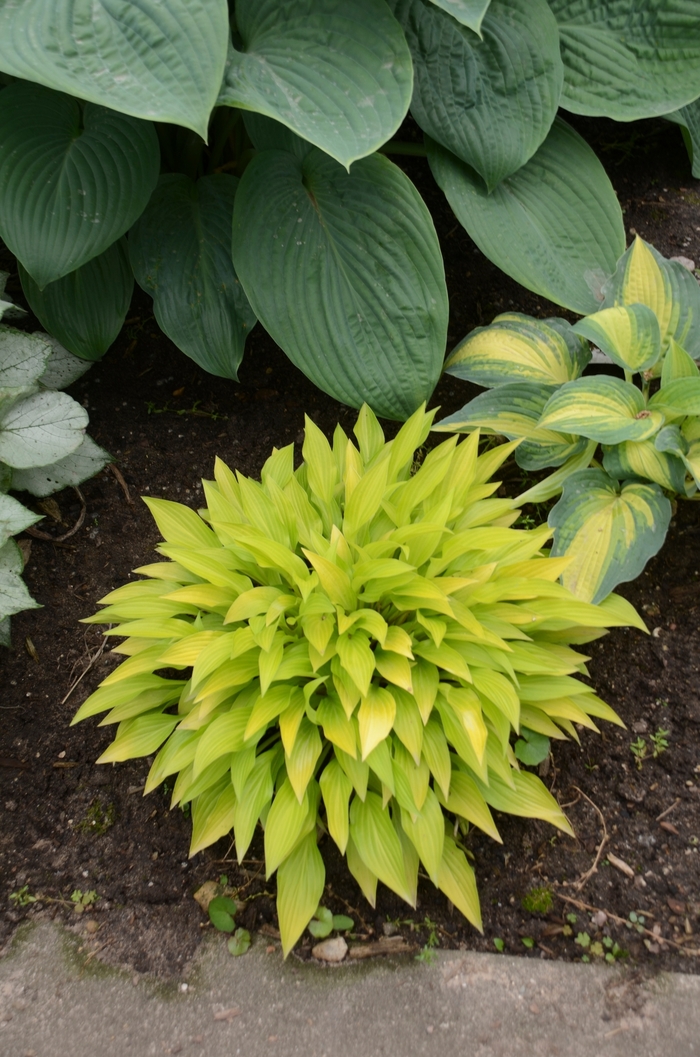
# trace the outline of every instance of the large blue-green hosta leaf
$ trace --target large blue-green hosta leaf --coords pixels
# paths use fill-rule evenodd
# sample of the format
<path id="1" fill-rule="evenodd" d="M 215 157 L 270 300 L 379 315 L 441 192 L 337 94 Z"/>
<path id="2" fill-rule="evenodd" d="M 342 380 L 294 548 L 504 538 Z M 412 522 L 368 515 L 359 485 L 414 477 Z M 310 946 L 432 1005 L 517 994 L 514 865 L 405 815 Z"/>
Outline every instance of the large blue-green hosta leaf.
<path id="1" fill-rule="evenodd" d="M 0 5 L 0 70 L 136 117 L 173 123 L 189 127 L 206 139 L 209 114 L 216 101 L 224 70 L 228 37 L 228 6 L 225 0 L 139 0 L 138 4 L 117 0 L 8 0 Z"/>
<path id="2" fill-rule="evenodd" d="M 181 173 L 162 176 L 145 212 L 131 231 L 129 238 L 129 254 L 136 281 L 154 298 L 154 314 L 161 328 L 179 348 L 210 373 L 236 380 L 246 338 L 256 319 L 236 274 L 231 257 L 231 236 L 234 199 L 238 182 L 235 177 L 223 174 L 203 177 L 196 183 Z"/>
<path id="3" fill-rule="evenodd" d="M 80 268 L 51 283 L 42 290 L 20 264 L 19 271 L 23 291 L 32 310 L 45 328 L 76 356 L 89 360 L 100 359 L 115 339 L 123 324 L 130 303 L 133 286 L 133 277 L 128 259 L 125 239 L 121 239 L 97 257 L 93 258 Z"/>
<path id="4" fill-rule="evenodd" d="M 239 107 L 274 118 L 345 165 L 372 153 L 396 131 L 408 110 L 412 89 L 411 57 L 402 30 L 382 0 L 301 0 L 280 5 L 279 0 L 236 0 L 236 29 L 242 40 L 241 48 L 230 47 L 219 103 Z"/>
<path id="5" fill-rule="evenodd" d="M 562 583 L 583 601 L 600 602 L 620 583 L 636 579 L 648 561 L 662 547 L 671 517 L 671 505 L 658 485 L 633 481 L 620 485 L 601 469 L 587 469 L 574 474 L 565 482 L 562 496 L 549 515 L 548 524 L 555 529 L 552 557 L 567 555 L 573 559 L 562 575 Z"/>
<path id="6" fill-rule="evenodd" d="M 482 21 L 491 1 L 492 0 L 431 0 L 435 5 L 448 13 L 459 22 L 479 34 Z"/>
<path id="7" fill-rule="evenodd" d="M 621 209 L 612 186 L 599 160 L 581 137 L 562 120 L 556 119 L 545 142 L 524 166 L 501 183 L 489 196 L 478 173 L 435 142 L 428 139 L 428 156 L 431 169 L 457 217 L 484 254 L 522 285 L 576 312 L 587 315 L 600 307 L 602 284 L 613 271 L 626 245 Z"/>
<path id="8" fill-rule="evenodd" d="M 145 207 L 157 180 L 160 160 L 158 141 L 153 125 L 88 102 L 82 109 L 77 100 L 35 84 L 16 82 L 4 89 L 0 111 L 0 235 L 40 288 L 77 268 L 102 252 L 126 232 Z"/>
<path id="9" fill-rule="evenodd" d="M 604 3 L 587 0 L 549 0 L 559 25 L 565 73 L 562 106 L 575 113 L 604 116 L 625 121 L 665 114 L 689 103 L 700 94 L 700 6 L 696 0 L 608 0 Z"/>
<path id="10" fill-rule="evenodd" d="M 700 99 L 697 99 L 681 109 L 665 115 L 667 119 L 681 126 L 691 162 L 693 178 L 700 179 Z"/>
<path id="11" fill-rule="evenodd" d="M 443 267 L 435 231 L 426 206 L 405 174 L 380 154 L 355 163 L 350 174 L 317 149 L 301 160 L 283 151 L 262 151 L 248 167 L 238 189 L 234 206 L 233 253 L 235 267 L 258 318 L 291 359 L 316 385 L 342 402 L 358 407 L 365 401 L 382 417 L 406 419 L 432 392 L 440 373 L 445 347 L 448 309 Z"/>
<path id="12" fill-rule="evenodd" d="M 423 130 L 481 174 L 489 190 L 524 164 L 544 141 L 557 111 L 563 80 L 557 25 L 546 0 L 492 0 L 481 26 L 481 38 L 427 0 L 389 0 L 389 5 L 405 30 L 415 66 L 415 83 L 411 112 Z"/>

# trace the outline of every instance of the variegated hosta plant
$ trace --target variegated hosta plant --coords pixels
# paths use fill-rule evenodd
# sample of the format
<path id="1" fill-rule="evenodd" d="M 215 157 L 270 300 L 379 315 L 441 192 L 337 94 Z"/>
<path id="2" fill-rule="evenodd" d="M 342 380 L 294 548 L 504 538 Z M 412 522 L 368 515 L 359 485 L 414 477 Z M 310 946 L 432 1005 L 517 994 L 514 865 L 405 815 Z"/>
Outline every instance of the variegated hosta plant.
<path id="1" fill-rule="evenodd" d="M 664 542 L 671 515 L 669 496 L 694 497 L 700 487 L 700 373 L 696 361 L 700 354 L 700 288 L 694 276 L 679 263 L 667 260 L 638 236 L 604 288 L 603 308 L 572 326 L 562 319 L 539 320 L 512 312 L 498 317 L 491 326 L 474 330 L 449 356 L 446 371 L 490 389 L 435 426 L 436 430 L 494 433 L 519 442 L 514 458 L 525 471 L 557 466 L 558 470 L 513 501 L 517 504 L 542 501 L 564 492 L 548 517 L 555 534 L 552 555 L 570 557 L 561 579 L 579 599 L 598 602 L 620 582 L 635 578 Z M 590 341 L 624 372 L 624 379 L 606 375 L 580 377 L 591 358 Z"/>
<path id="2" fill-rule="evenodd" d="M 165 541 L 158 548 L 166 560 L 137 570 L 147 578 L 120 587 L 102 600 L 108 607 L 88 621 L 111 624 L 106 634 L 124 638 L 115 651 L 128 657 L 81 706 L 74 721 L 107 712 L 102 724 L 117 724 L 116 736 L 99 763 L 155 754 L 145 792 L 176 774 L 172 804 L 192 803 L 192 855 L 233 829 L 239 861 L 245 857 L 259 820 L 263 824 L 267 877 L 277 872 L 279 924 L 286 955 L 318 908 L 326 878 L 317 835 L 328 832 L 372 905 L 380 880 L 414 907 L 419 866 L 478 929 L 480 914 L 474 874 L 461 842 L 470 824 L 501 840 L 489 808 L 544 820 L 571 832 L 558 803 L 534 774 L 520 769 L 510 741 L 519 731 L 554 738 L 577 737 L 575 723 L 594 728 L 594 717 L 620 722 L 610 708 L 576 677 L 588 659 L 572 649 L 616 625 L 641 623 L 629 603 L 611 594 L 601 606 L 578 602 L 556 581 L 567 560 L 547 558 L 541 550 L 551 533 L 547 526 L 530 531 L 510 527 L 517 516 L 509 500 L 496 498 L 492 475 L 514 447 L 510 443 L 478 456 L 478 437 L 450 438 L 429 453 L 415 473 L 415 451 L 424 443 L 434 415 L 419 408 L 390 443 L 365 405 L 354 429 L 357 445 L 338 426 L 331 442 L 307 419 L 302 466 L 293 469 L 293 446 L 272 452 L 257 483 L 217 462 L 201 517 L 184 505 L 146 498 Z M 156 673 L 174 668 L 182 671 L 180 680 Z"/>

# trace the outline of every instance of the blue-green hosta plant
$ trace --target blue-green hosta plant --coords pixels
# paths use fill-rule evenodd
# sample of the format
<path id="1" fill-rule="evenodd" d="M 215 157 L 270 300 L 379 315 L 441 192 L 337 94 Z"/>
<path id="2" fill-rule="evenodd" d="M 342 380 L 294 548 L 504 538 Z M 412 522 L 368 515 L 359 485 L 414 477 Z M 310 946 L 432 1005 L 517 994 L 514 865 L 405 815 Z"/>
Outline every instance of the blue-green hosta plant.
<path id="1" fill-rule="evenodd" d="M 21 578 L 24 565 L 22 554 L 12 537 L 39 521 L 40 517 L 7 493 L 13 489 L 44 497 L 68 485 L 76 485 L 98 472 L 110 457 L 85 434 L 88 418 L 87 413 L 75 400 L 58 390 L 80 377 L 89 365 L 73 356 L 47 334 L 22 332 L 0 324 L 0 645 L 10 646 L 10 616 L 37 606 Z M 17 309 L 3 294 L 7 273 L 0 273 L 0 315 L 16 313 Z"/>
<path id="2" fill-rule="evenodd" d="M 513 312 L 498 317 L 490 327 L 476 329 L 459 344 L 447 361 L 446 371 L 490 388 L 459 411 L 436 425 L 436 429 L 496 433 L 519 442 L 514 458 L 525 471 L 558 466 L 554 473 L 517 498 L 514 503 L 543 500 L 564 493 L 548 517 L 554 532 L 553 557 L 569 556 L 561 581 L 580 599 L 599 602 L 619 583 L 635 578 L 663 544 L 672 513 L 668 496 L 694 497 L 700 487 L 700 373 L 696 361 L 700 356 L 700 287 L 694 276 L 677 262 L 667 260 L 638 236 L 604 288 L 603 307 L 572 326 L 562 319 L 539 320 Z M 607 375 L 581 376 L 591 357 L 590 341 L 624 371 L 624 379 Z"/>
<path id="3" fill-rule="evenodd" d="M 0 10 L 0 200 L 0 235 L 18 258 L 25 295 L 42 324 L 72 352 L 92 360 L 104 355 L 125 320 L 134 280 L 152 296 L 157 323 L 184 352 L 213 374 L 236 379 L 247 335 L 258 318 L 291 359 L 321 388 L 354 407 L 367 400 L 378 414 L 403 420 L 431 393 L 442 368 L 447 328 L 447 302 L 442 262 L 432 221 L 412 182 L 385 154 L 423 153 L 458 218 L 484 253 L 522 284 L 577 312 L 594 312 L 601 286 L 625 247 L 622 215 L 610 182 L 594 153 L 557 112 L 601 115 L 624 121 L 666 114 L 692 129 L 700 90 L 700 9 L 694 0 L 380 0 L 151 0 L 115 4 L 113 0 L 4 0 Z M 393 140 L 409 110 L 426 139 L 425 146 Z"/>
<path id="4" fill-rule="evenodd" d="M 530 531 L 510 527 L 517 516 L 508 500 L 496 498 L 493 474 L 514 447 L 509 443 L 478 457 L 478 437 L 450 438 L 429 453 L 414 473 L 416 452 L 426 439 L 433 417 L 419 408 L 390 443 L 365 405 L 354 429 L 356 444 L 337 426 L 332 443 L 307 419 L 302 466 L 293 470 L 293 446 L 272 452 L 257 483 L 217 461 L 201 516 L 180 503 L 145 499 L 165 540 L 158 548 L 164 560 L 137 570 L 146 578 L 120 587 L 101 600 L 107 607 L 87 621 L 111 625 L 106 634 L 122 640 L 115 650 L 127 658 L 80 707 L 74 722 L 106 712 L 102 723 L 117 729 L 99 762 L 107 763 L 155 754 L 144 792 L 176 774 L 172 804 L 192 803 L 192 855 L 233 829 L 239 861 L 245 857 L 259 820 L 263 825 L 267 877 L 277 872 L 277 905 L 284 952 L 290 951 L 322 901 L 326 871 L 317 844 L 319 833 L 328 832 L 372 905 L 379 880 L 415 907 L 418 872 L 421 868 L 478 929 L 481 919 L 474 875 L 461 841 L 470 824 L 500 840 L 490 809 L 546 820 L 569 833 L 569 825 L 557 802 L 533 773 L 520 769 L 510 741 L 520 730 L 554 738 L 578 737 L 574 723 L 594 728 L 594 719 L 620 720 L 576 674 L 585 672 L 585 657 L 572 648 L 624 623 L 642 626 L 630 604 L 611 594 L 600 607 L 577 601 L 556 580 L 566 560 L 548 558 L 541 551 L 552 531 L 546 526 Z M 180 679 L 158 672 L 179 668 Z"/>

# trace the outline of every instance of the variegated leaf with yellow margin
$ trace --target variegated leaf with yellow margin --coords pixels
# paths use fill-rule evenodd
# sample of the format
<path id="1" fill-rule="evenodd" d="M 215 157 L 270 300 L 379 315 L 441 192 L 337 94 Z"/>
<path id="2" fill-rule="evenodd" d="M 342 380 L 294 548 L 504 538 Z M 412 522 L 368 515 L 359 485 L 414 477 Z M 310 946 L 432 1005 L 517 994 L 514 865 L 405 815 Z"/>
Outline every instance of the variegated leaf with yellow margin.
<path id="1" fill-rule="evenodd" d="M 570 325 L 563 320 L 538 320 L 515 312 L 497 316 L 490 326 L 473 330 L 452 352 L 446 361 L 445 372 L 489 388 L 509 383 L 526 381 L 555 386 L 579 377 L 591 357 L 586 343 L 571 333 Z"/>
<path id="2" fill-rule="evenodd" d="M 522 438 L 522 442 L 515 451 L 516 462 L 524 469 L 537 470 L 550 466 L 558 466 L 585 449 L 586 439 L 557 431 L 543 429 L 538 426 L 544 408 L 554 391 L 552 386 L 534 382 L 515 382 L 504 384 L 479 395 L 457 412 L 436 423 L 434 431 L 468 432 L 478 429 L 487 434 L 502 435 L 511 440 Z"/>
<path id="3" fill-rule="evenodd" d="M 632 245 L 619 260 L 614 274 L 603 288 L 604 297 L 603 308 L 621 305 L 645 304 L 655 313 L 660 327 L 662 349 L 666 350 L 672 337 L 694 358 L 700 356 L 700 287 L 694 276 L 678 262 L 665 259 L 653 246 L 637 235 Z"/>
<path id="4" fill-rule="evenodd" d="M 661 388 L 676 380 L 683 378 L 697 378 L 700 374 L 700 370 L 694 359 L 672 338 L 668 350 L 664 357 L 661 374 Z"/>
<path id="5" fill-rule="evenodd" d="M 640 574 L 649 559 L 655 555 L 663 544 L 671 517 L 671 504 L 657 485 L 631 481 L 621 486 L 602 470 L 590 469 L 575 474 L 565 483 L 562 496 L 549 515 L 549 523 L 555 530 L 552 557 L 565 555 L 572 559 L 562 575 L 562 582 L 576 597 L 588 602 L 600 602 L 620 583 L 634 579 Z"/>
<path id="6" fill-rule="evenodd" d="M 541 428 L 571 432 L 605 444 L 613 444 L 628 440 L 640 441 L 654 435 L 664 423 L 664 416 L 660 411 L 648 408 L 641 391 L 631 383 L 607 376 L 594 376 L 575 380 L 564 385 L 552 396 L 545 407 L 539 422 Z"/>
<path id="7" fill-rule="evenodd" d="M 690 377 L 685 376 L 668 382 L 651 397 L 648 403 L 648 408 L 653 411 L 659 411 L 669 417 L 675 416 L 700 415 L 700 376 Z"/>
<path id="8" fill-rule="evenodd" d="M 681 462 L 693 479 L 696 488 L 700 488 L 700 418 L 685 420 L 695 426 L 694 430 L 688 428 L 684 422 L 683 432 L 675 424 L 663 428 L 655 438 L 655 446 L 660 454 L 664 453 L 666 458 L 675 458 Z M 689 439 L 687 434 L 695 431 L 697 435 Z M 684 488 L 675 488 L 675 491 L 682 493 Z"/>
<path id="9" fill-rule="evenodd" d="M 658 439 L 665 430 L 673 427 L 665 427 L 654 438 L 639 442 L 630 441 L 604 448 L 603 468 L 614 480 L 624 480 L 635 477 L 649 480 L 672 492 L 683 494 L 685 490 L 685 468 L 681 459 L 658 447 Z"/>
<path id="10" fill-rule="evenodd" d="M 627 372 L 637 373 L 648 370 L 656 363 L 661 354 L 661 336 L 659 324 L 654 311 L 644 304 L 632 304 L 603 309 L 580 320 L 573 328 L 576 332 L 595 344 L 619 366 Z"/>

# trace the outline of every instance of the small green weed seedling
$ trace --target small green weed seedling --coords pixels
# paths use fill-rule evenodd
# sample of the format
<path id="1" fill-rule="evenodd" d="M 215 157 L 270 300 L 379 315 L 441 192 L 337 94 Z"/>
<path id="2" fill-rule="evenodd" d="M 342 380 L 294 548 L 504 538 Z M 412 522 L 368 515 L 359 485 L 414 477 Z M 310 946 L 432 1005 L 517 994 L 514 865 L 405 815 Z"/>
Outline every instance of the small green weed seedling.
<path id="1" fill-rule="evenodd" d="M 648 745 L 644 738 L 640 736 L 635 741 L 630 744 L 630 749 L 634 757 L 637 769 L 641 771 L 644 760 L 648 758 L 651 750 L 651 758 L 656 759 L 668 749 L 670 731 L 660 728 L 656 732 L 650 735 Z"/>
<path id="2" fill-rule="evenodd" d="M 71 900 L 74 905 L 74 910 L 76 914 L 82 914 L 90 906 L 97 902 L 99 898 L 95 890 L 89 890 L 85 892 L 79 889 L 75 889 L 71 895 Z"/>
<path id="3" fill-rule="evenodd" d="M 329 909 L 322 906 L 319 906 L 308 926 L 309 932 L 316 938 L 322 939 L 330 935 L 332 931 L 346 932 L 354 929 L 354 920 L 345 915 L 333 915 Z"/>
<path id="4" fill-rule="evenodd" d="M 208 907 L 209 920 L 216 930 L 226 933 L 231 934 L 227 944 L 229 952 L 234 956 L 244 955 L 251 946 L 251 938 L 248 930 L 235 926 L 235 915 L 239 909 L 236 902 L 228 896 L 219 896 L 210 901 Z M 228 883 L 228 878 L 223 874 L 220 879 L 220 883 Z"/>
<path id="5" fill-rule="evenodd" d="M 631 911 L 625 924 L 628 929 L 633 929 L 641 934 L 645 931 L 645 919 L 644 915 L 638 914 L 635 911 Z"/>
<path id="6" fill-rule="evenodd" d="M 423 927 L 429 930 L 429 935 L 422 949 L 416 956 L 416 960 L 424 964 L 432 964 L 436 958 L 435 948 L 439 947 L 438 925 L 426 916 L 423 923 Z"/>
<path id="7" fill-rule="evenodd" d="M 642 770 L 643 763 L 648 755 L 648 747 L 644 738 L 640 736 L 630 744 L 630 750 L 634 758 L 635 764 L 638 770 Z"/>
<path id="8" fill-rule="evenodd" d="M 531 937 L 522 937 L 522 944 L 528 949 L 533 949 L 535 945 L 535 940 Z"/>
<path id="9" fill-rule="evenodd" d="M 499 937 L 495 937 L 493 940 L 493 944 L 497 952 L 503 953 L 505 947 L 505 943 L 503 939 Z"/>
<path id="10" fill-rule="evenodd" d="M 657 758 L 668 749 L 669 744 L 668 739 L 670 731 L 659 728 L 654 734 L 650 735 L 650 741 L 652 745 L 652 757 Z"/>
<path id="11" fill-rule="evenodd" d="M 36 902 L 37 902 L 38 897 L 30 893 L 28 884 L 24 884 L 19 890 L 10 893 L 9 900 L 17 907 L 24 907 Z"/>

